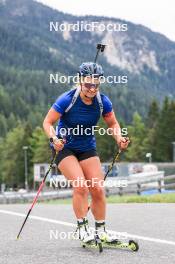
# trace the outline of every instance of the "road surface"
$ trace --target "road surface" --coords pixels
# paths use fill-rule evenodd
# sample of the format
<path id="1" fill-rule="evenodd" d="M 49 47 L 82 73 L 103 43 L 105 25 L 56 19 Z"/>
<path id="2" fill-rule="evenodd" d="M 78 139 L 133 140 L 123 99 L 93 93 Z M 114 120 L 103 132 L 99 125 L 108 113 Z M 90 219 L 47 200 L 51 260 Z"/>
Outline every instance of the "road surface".
<path id="1" fill-rule="evenodd" d="M 29 208 L 29 204 L 17 204 L 13 205 L 0 205 L 0 233 L 1 237 L 0 244 L 0 264 L 55 264 L 59 263 L 66 264 L 99 264 L 103 263 L 112 264 L 171 264 L 175 263 L 175 204 L 109 204 L 107 210 L 107 228 L 114 231 L 120 232 L 120 235 L 126 235 L 136 237 L 139 242 L 140 250 L 137 252 L 132 252 L 121 250 L 104 249 L 103 253 L 99 254 L 97 250 L 89 249 L 85 249 L 81 247 L 79 241 L 71 240 L 70 235 L 75 228 L 76 220 L 73 214 L 71 205 L 62 205 L 36 204 L 32 212 L 32 216 L 28 221 L 23 231 L 19 240 L 15 239 L 23 221 L 25 215 Z M 94 225 L 92 216 L 90 213 L 90 226 Z"/>

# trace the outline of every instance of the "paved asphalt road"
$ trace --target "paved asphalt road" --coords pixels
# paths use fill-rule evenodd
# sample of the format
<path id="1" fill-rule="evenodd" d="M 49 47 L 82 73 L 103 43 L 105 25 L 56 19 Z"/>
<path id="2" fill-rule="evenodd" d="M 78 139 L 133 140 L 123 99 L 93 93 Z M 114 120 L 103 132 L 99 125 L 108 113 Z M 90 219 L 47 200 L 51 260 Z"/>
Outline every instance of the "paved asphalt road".
<path id="1" fill-rule="evenodd" d="M 67 236 L 75 228 L 67 223 L 75 224 L 76 222 L 70 205 L 54 205 L 36 204 L 32 212 L 33 219 L 29 219 L 18 242 L 15 238 L 24 219 L 22 215 L 28 211 L 29 205 L 24 204 L 22 205 L 0 205 L 0 264 L 54 264 L 58 263 L 69 264 L 96 264 L 100 263 L 115 264 L 175 264 L 175 204 L 112 204 L 108 205 L 107 216 L 108 229 L 120 232 L 134 235 L 139 237 L 140 250 L 137 252 L 130 252 L 122 250 L 113 250 L 105 249 L 103 253 L 99 254 L 97 250 L 80 248 L 80 242 L 68 239 L 60 239 L 64 231 Z M 51 231 L 57 238 L 50 239 Z M 90 224 L 93 226 L 92 216 L 90 215 Z M 12 212 L 20 213 L 14 215 Z"/>

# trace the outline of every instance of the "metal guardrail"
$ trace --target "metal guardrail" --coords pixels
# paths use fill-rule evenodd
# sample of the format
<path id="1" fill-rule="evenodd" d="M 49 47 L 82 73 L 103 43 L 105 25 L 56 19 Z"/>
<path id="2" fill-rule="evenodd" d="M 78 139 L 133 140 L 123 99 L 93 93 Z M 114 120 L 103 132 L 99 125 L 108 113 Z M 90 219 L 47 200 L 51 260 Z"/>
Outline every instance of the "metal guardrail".
<path id="1" fill-rule="evenodd" d="M 139 178 L 132 180 L 128 180 L 128 185 L 125 187 L 106 188 L 106 194 L 107 196 L 111 195 L 116 194 L 121 196 L 127 194 L 136 194 L 140 195 L 143 191 L 157 190 L 160 194 L 163 190 L 168 189 L 173 189 L 175 190 L 175 175 L 172 175 L 164 177 L 160 176 L 153 176 L 150 178 L 139 179 Z M 173 183 L 169 183 L 169 181 L 173 181 L 172 180 L 174 181 Z"/>
<path id="2" fill-rule="evenodd" d="M 175 175 L 169 175 L 171 176 L 167 176 L 164 178 L 165 186 L 166 189 L 175 189 L 175 179 Z M 173 183 L 169 183 L 169 181 L 174 181 Z"/>
<path id="3" fill-rule="evenodd" d="M 137 177 L 139 178 L 132 179 L 132 177 L 129 178 L 131 179 L 127 179 L 127 183 L 128 183 L 126 187 L 112 187 L 110 188 L 106 187 L 106 194 L 107 196 L 112 195 L 119 195 L 132 194 L 136 194 L 140 195 L 143 191 L 156 190 L 160 193 L 165 189 L 173 189 L 175 190 L 175 175 L 171 175 L 165 177 L 160 174 L 159 176 L 154 176 L 142 178 Z M 6 193 L 0 194 L 0 204 L 4 204 L 23 203 L 32 202 L 35 196 L 36 196 L 36 192 L 32 192 L 26 193 L 21 194 L 16 192 L 10 192 Z M 68 190 L 46 191 L 41 192 L 40 196 L 39 197 L 39 201 L 42 201 L 54 199 L 68 198 L 72 197 L 72 191 L 73 190 L 69 189 Z M 169 181 L 174 181 L 170 183 Z"/>
<path id="4" fill-rule="evenodd" d="M 32 202 L 35 196 L 36 196 L 36 192 L 31 192 L 22 194 L 15 192 L 11 192 L 13 193 L 5 193 L 0 195 L 0 204 L 5 204 L 22 203 L 28 203 Z M 72 197 L 72 190 L 61 190 L 57 191 L 47 191 L 41 192 L 39 197 L 39 201 L 43 201 L 48 200 L 66 198 Z"/>

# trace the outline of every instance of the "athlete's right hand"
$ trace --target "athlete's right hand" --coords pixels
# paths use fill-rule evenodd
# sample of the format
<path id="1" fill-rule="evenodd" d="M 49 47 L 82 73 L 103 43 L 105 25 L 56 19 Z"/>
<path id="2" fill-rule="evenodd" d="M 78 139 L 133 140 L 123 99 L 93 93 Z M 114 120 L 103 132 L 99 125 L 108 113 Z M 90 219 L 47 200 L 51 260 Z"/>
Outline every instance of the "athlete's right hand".
<path id="1" fill-rule="evenodd" d="M 62 139 L 54 139 L 53 144 L 54 149 L 58 152 L 59 151 L 61 151 L 64 147 L 65 141 Z"/>

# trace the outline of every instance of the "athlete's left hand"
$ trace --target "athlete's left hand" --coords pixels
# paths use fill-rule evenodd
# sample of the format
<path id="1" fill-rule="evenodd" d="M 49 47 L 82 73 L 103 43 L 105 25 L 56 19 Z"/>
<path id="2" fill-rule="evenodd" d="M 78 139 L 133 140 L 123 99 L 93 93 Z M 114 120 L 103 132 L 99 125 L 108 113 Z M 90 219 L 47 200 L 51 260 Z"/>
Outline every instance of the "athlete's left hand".
<path id="1" fill-rule="evenodd" d="M 128 137 L 121 137 L 117 138 L 117 143 L 120 149 L 123 150 L 127 149 L 128 145 L 129 145 L 130 141 Z"/>

